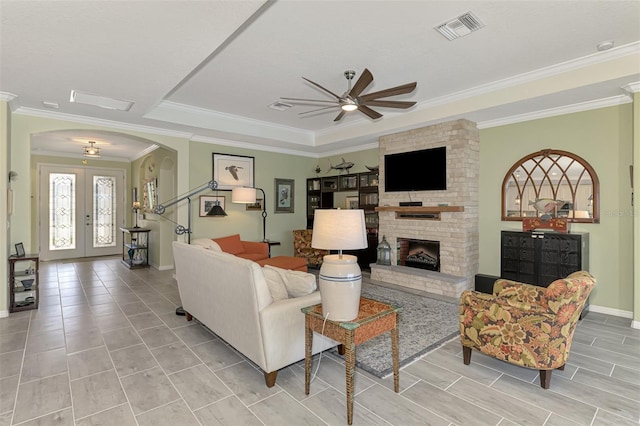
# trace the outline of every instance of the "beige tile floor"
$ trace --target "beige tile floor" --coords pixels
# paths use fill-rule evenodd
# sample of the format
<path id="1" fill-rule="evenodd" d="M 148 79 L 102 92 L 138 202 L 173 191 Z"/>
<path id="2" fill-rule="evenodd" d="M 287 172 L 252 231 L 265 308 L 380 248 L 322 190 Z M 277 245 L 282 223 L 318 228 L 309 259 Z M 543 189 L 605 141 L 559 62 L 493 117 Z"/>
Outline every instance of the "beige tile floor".
<path id="1" fill-rule="evenodd" d="M 301 362 L 280 371 L 275 388 L 265 387 L 262 372 L 197 322 L 189 322 L 173 313 L 181 301 L 171 272 L 148 269 L 130 271 L 120 265 L 119 260 L 112 258 L 41 264 L 41 308 L 0 318 L 0 425 L 328 425 L 346 424 L 344 369 L 338 358 L 324 356 L 309 396 L 304 396 L 304 372 Z M 591 312 L 576 330 L 570 361 L 564 371 L 554 371 L 550 391 L 539 388 L 537 372 L 515 367 L 474 352 L 471 366 L 463 366 L 459 342 L 453 341 L 401 370 L 401 393 L 394 394 L 392 378 L 380 380 L 359 371 L 356 378 L 355 425 L 638 425 L 640 418 L 640 330 L 631 329 L 629 320 Z"/>

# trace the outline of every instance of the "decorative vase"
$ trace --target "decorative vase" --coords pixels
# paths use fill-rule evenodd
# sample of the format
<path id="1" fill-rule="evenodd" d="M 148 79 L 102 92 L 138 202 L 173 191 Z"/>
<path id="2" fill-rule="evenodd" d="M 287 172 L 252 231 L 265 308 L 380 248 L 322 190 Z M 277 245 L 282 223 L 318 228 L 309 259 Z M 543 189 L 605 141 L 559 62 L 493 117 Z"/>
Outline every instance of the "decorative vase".
<path id="1" fill-rule="evenodd" d="M 362 278 L 361 271 L 357 263 L 357 257 L 350 255 L 327 255 L 323 257 L 323 262 L 319 274 L 319 284 L 321 295 L 323 315 L 333 321 L 351 321 L 357 318 L 359 309 Z"/>

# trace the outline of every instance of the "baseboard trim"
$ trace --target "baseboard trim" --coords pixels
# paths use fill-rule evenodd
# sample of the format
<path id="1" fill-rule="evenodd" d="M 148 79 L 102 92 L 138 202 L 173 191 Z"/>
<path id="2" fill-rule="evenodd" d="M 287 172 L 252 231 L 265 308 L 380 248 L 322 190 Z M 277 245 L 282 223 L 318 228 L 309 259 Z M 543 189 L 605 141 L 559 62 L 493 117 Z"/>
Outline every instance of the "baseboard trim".
<path id="1" fill-rule="evenodd" d="M 627 311 L 606 307 L 590 304 L 589 307 L 589 311 L 606 314 L 626 318 L 633 318 L 633 312 Z"/>
<path id="2" fill-rule="evenodd" d="M 169 270 L 174 269 L 174 265 L 173 264 L 171 265 L 165 265 L 156 267 L 157 270 L 161 271 L 165 270 Z"/>
<path id="3" fill-rule="evenodd" d="M 7 310 L 3 310 L 1 311 L 0 312 L 0 318 L 5 318 L 9 316 L 9 311 Z"/>
<path id="4" fill-rule="evenodd" d="M 636 329 L 640 329 L 640 321 L 634 321 L 636 320 L 632 321 L 631 326 L 632 328 Z"/>

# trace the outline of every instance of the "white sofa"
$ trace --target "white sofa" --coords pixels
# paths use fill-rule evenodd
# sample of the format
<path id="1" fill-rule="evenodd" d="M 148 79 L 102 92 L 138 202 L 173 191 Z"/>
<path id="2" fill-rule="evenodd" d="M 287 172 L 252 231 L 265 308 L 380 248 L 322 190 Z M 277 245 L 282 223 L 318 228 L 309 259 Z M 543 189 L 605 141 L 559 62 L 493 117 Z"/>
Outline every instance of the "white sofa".
<path id="1" fill-rule="evenodd" d="M 189 320 L 194 317 L 262 369 L 268 387 L 274 387 L 278 370 L 305 358 L 305 320 L 300 308 L 320 303 L 320 294 L 317 290 L 304 296 L 275 300 L 268 284 L 262 267 L 252 261 L 214 250 L 208 250 L 202 246 L 173 242 L 176 278 L 182 304 Z M 337 342 L 315 334 L 313 344 L 314 353 L 336 346 Z M 304 272 L 279 270 L 280 274 L 306 278 L 311 275 L 315 286 L 315 276 Z M 272 277 L 274 271 L 270 270 L 267 276 Z"/>

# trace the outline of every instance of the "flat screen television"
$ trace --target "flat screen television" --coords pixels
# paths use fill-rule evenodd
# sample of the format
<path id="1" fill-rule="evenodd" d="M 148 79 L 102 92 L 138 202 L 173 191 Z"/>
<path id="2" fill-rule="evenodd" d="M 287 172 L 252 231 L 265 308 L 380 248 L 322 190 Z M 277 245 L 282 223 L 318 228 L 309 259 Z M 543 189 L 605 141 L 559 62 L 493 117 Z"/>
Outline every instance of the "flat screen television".
<path id="1" fill-rule="evenodd" d="M 385 155 L 384 162 L 385 192 L 391 192 L 420 191 L 447 190 L 446 173 L 446 146 L 416 151 Z"/>

